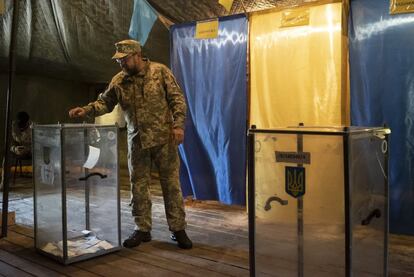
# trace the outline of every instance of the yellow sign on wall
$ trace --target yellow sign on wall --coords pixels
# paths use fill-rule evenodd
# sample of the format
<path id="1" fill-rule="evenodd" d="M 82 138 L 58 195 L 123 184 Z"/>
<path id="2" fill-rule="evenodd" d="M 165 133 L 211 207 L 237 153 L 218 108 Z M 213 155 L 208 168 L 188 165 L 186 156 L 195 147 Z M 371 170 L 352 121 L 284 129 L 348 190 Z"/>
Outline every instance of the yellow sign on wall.
<path id="1" fill-rule="evenodd" d="M 300 26 L 309 25 L 309 9 L 297 9 L 295 10 L 284 11 L 282 14 L 281 25 L 281 27 L 289 27 Z"/>
<path id="2" fill-rule="evenodd" d="M 390 3 L 390 14 L 413 13 L 414 11 L 414 0 L 391 0 Z"/>
<path id="3" fill-rule="evenodd" d="M 219 22 L 217 18 L 216 20 L 200 22 L 197 22 L 196 27 L 195 38 L 197 39 L 201 39 L 216 38 L 218 35 Z"/>
<path id="4" fill-rule="evenodd" d="M 0 0 L 0 15 L 4 14 L 5 10 L 5 0 Z"/>

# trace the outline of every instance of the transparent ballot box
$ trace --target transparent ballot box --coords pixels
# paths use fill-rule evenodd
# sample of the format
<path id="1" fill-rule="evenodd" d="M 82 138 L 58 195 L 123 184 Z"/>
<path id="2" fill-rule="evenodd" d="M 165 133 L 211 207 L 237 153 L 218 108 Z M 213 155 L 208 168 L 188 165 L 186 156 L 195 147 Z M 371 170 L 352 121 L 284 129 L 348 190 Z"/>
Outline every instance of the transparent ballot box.
<path id="1" fill-rule="evenodd" d="M 42 253 L 54 258 L 61 262 L 66 264 L 90 258 L 121 249 L 120 220 L 120 193 L 118 179 L 118 127 L 114 125 L 108 126 L 88 124 L 60 124 L 58 125 L 34 125 L 32 132 L 33 144 L 34 188 L 35 249 Z"/>
<path id="2" fill-rule="evenodd" d="M 251 276 L 330 276 L 387 276 L 388 250 L 388 138 L 390 130 L 386 128 L 358 128 L 354 127 L 322 128 L 295 127 L 271 130 L 249 129 L 249 222 L 250 262 Z"/>

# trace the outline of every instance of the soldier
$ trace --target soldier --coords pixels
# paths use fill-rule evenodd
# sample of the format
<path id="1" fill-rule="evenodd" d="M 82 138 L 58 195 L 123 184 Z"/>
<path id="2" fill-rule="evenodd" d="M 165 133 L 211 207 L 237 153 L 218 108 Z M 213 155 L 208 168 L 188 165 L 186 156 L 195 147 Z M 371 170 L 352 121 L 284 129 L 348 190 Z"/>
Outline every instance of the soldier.
<path id="1" fill-rule="evenodd" d="M 112 58 L 118 62 L 122 71 L 115 75 L 106 90 L 100 94 L 95 102 L 90 103 L 86 106 L 73 108 L 69 112 L 70 117 L 98 116 L 112 111 L 117 102 L 123 111 L 127 123 L 128 137 L 128 163 L 132 194 L 132 214 L 137 225 L 134 232 L 123 243 L 124 247 L 136 247 L 142 242 L 147 242 L 151 240 L 151 230 L 152 222 L 151 217 L 150 180 L 151 163 L 155 163 L 159 169 L 159 173 L 168 224 L 172 233 L 171 238 L 177 241 L 179 247 L 186 249 L 192 248 L 192 243 L 185 231 L 186 226 L 184 205 L 179 180 L 179 160 L 177 146 L 184 140 L 184 123 L 186 112 L 185 100 L 181 90 L 171 72 L 166 66 L 150 61 L 142 56 L 139 42 L 132 40 L 125 40 L 115 44 L 116 52 Z"/>

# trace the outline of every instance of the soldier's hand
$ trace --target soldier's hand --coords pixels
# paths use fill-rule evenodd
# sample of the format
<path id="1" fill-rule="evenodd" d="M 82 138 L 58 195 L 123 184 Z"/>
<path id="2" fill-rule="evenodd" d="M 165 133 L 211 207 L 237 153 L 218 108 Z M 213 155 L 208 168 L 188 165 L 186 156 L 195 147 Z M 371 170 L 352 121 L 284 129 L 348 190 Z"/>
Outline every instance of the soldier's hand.
<path id="1" fill-rule="evenodd" d="M 184 139 L 184 130 L 180 128 L 174 128 L 172 131 L 173 138 L 174 142 L 178 145 L 182 143 Z"/>
<path id="2" fill-rule="evenodd" d="M 85 109 L 81 108 L 82 107 L 78 107 L 71 109 L 69 112 L 69 117 L 72 118 L 83 117 L 87 114 L 86 113 Z"/>

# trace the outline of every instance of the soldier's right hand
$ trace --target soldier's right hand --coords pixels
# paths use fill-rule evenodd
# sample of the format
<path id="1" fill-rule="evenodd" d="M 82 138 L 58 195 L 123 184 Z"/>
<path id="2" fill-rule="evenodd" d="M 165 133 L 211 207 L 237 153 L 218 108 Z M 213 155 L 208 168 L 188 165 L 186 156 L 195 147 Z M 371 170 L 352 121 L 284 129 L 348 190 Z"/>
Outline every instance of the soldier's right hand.
<path id="1" fill-rule="evenodd" d="M 74 108 L 70 110 L 69 111 L 69 116 L 70 118 L 83 117 L 87 114 L 86 113 L 85 109 L 84 109 L 80 107 L 75 107 L 77 108 Z"/>

